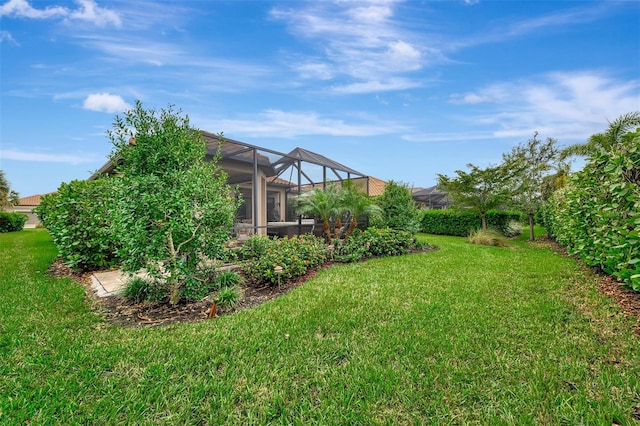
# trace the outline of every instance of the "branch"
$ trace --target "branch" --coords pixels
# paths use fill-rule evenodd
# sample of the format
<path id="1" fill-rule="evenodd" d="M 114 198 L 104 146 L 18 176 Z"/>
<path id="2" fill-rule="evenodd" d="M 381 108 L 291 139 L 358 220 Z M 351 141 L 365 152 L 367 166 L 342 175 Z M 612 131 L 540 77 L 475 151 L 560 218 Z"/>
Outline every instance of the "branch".
<path id="1" fill-rule="evenodd" d="M 177 253 L 179 253 L 181 248 L 183 245 L 188 243 L 193 240 L 196 236 L 198 230 L 201 225 L 201 223 L 198 223 L 193 232 L 191 237 L 184 241 L 180 243 L 175 251 Z"/>

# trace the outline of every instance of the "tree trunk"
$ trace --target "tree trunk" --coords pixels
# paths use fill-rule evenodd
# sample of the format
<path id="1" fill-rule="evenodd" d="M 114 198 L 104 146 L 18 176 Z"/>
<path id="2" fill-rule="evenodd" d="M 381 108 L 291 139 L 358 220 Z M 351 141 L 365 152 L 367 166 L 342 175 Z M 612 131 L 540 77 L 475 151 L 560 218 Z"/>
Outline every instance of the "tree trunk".
<path id="1" fill-rule="evenodd" d="M 170 298 L 169 300 L 171 305 L 175 305 L 179 303 L 180 299 L 179 288 L 179 284 L 178 280 L 175 280 L 171 282 L 170 287 Z"/>
<path id="2" fill-rule="evenodd" d="M 534 241 L 535 240 L 534 227 L 535 223 L 534 222 L 534 215 L 531 213 L 529 213 L 529 239 L 530 241 Z"/>
<path id="3" fill-rule="evenodd" d="M 328 220 L 323 220 L 323 229 L 326 243 L 329 244 L 331 243 L 331 234 L 329 222 Z"/>
<path id="4" fill-rule="evenodd" d="M 353 233 L 357 225 L 357 219 L 354 215 L 351 220 L 347 231 L 345 236 L 345 240 L 349 238 Z"/>
<path id="5" fill-rule="evenodd" d="M 336 240 L 341 238 L 342 230 L 342 222 L 341 215 L 337 215 L 334 227 L 334 232 Z"/>
<path id="6" fill-rule="evenodd" d="M 170 257 L 168 264 L 170 276 L 166 278 L 170 292 L 170 296 L 169 300 L 171 305 L 176 305 L 180 300 L 179 287 L 179 283 L 176 272 L 177 268 L 175 264 L 176 263 L 177 253 L 174 243 L 171 230 L 169 231 L 168 238 L 168 246 Z"/>
<path id="7" fill-rule="evenodd" d="M 487 229 L 486 218 L 486 217 L 485 213 L 481 213 L 481 228 L 483 229 Z"/>

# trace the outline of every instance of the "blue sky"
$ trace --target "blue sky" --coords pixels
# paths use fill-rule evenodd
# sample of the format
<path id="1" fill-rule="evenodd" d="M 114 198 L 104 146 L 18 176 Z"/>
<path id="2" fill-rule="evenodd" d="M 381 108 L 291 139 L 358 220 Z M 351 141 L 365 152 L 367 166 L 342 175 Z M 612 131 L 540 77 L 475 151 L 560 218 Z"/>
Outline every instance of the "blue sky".
<path id="1" fill-rule="evenodd" d="M 500 162 L 502 154 L 538 131 L 541 137 L 554 137 L 563 145 L 584 141 L 623 113 L 640 110 L 640 1 L 489 1 L 485 0 L 415 1 L 128 1 L 84 0 L 72 1 L 11 0 L 0 3 L 1 93 L 0 167 L 21 196 L 53 191 L 63 182 L 87 178 L 106 161 L 111 148 L 105 133 L 118 115 L 140 99 L 146 108 L 165 108 L 171 103 L 185 112 L 195 127 L 285 153 L 298 146 L 315 151 L 366 174 L 419 187 L 435 185 L 437 173 L 450 175 L 470 162 L 482 167 Z"/>

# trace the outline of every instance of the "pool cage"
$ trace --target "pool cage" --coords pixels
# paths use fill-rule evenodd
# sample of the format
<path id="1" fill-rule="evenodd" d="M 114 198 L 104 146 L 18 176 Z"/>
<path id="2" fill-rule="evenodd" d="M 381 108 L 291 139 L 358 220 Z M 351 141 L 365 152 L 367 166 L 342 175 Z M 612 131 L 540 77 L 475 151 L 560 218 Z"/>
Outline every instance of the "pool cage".
<path id="1" fill-rule="evenodd" d="M 218 163 L 227 174 L 229 184 L 238 190 L 244 202 L 238 211 L 234 232 L 240 241 L 253 234 L 287 236 L 311 232 L 320 232 L 321 227 L 316 226 L 315 219 L 307 219 L 295 214 L 295 199 L 305 191 L 317 187 L 324 187 L 330 182 L 340 183 L 350 179 L 359 184 L 364 192 L 369 193 L 369 180 L 366 175 L 319 154 L 297 147 L 288 154 L 226 138 L 220 139 L 217 135 L 207 132 L 202 132 L 207 144 L 207 159 L 212 159 L 219 151 L 220 157 Z"/>

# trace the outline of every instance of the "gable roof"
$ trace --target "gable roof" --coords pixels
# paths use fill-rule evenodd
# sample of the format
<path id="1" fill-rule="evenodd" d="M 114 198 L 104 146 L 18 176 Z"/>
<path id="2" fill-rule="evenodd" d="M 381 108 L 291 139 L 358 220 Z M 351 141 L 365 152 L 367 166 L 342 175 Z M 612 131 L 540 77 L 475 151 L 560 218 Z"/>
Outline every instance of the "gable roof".
<path id="1" fill-rule="evenodd" d="M 52 194 L 55 192 L 49 192 L 51 193 L 43 194 L 37 194 L 24 197 L 20 198 L 19 201 L 19 206 L 37 206 L 41 203 L 41 198 L 46 195 Z"/>

